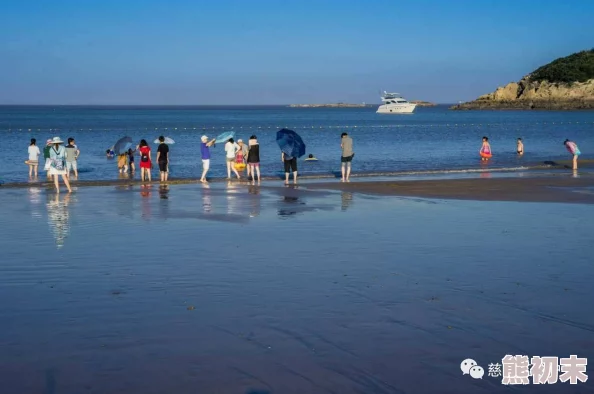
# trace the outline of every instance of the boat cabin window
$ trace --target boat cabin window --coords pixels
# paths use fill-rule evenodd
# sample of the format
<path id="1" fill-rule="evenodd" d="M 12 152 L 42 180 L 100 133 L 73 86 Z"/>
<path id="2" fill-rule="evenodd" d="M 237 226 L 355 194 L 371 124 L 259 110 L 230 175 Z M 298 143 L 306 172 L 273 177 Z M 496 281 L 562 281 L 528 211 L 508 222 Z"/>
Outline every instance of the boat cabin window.
<path id="1" fill-rule="evenodd" d="M 399 100 L 398 103 L 406 103 L 406 101 L 404 100 Z"/>

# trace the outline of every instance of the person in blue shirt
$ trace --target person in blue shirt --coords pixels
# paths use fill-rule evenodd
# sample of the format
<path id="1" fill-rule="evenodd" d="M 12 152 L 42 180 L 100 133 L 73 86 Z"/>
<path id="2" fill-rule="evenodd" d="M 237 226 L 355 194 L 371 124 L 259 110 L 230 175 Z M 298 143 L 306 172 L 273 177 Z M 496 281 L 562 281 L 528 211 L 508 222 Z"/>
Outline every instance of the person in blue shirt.
<path id="1" fill-rule="evenodd" d="M 207 136 L 203 135 L 201 138 L 201 154 L 202 158 L 203 170 L 202 175 L 200 181 L 207 184 L 206 175 L 209 169 L 210 163 L 210 152 L 209 147 L 215 143 L 215 138 L 209 141 Z"/>

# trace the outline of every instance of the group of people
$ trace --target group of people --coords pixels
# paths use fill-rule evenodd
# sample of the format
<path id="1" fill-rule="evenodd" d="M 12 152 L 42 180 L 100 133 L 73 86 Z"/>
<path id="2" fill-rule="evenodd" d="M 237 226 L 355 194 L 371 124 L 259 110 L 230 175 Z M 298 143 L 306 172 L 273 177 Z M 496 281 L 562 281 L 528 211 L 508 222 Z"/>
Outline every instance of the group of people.
<path id="1" fill-rule="evenodd" d="M 77 162 L 80 152 L 73 138 L 68 138 L 66 147 L 60 137 L 55 137 L 46 141 L 46 145 L 43 150 L 44 166 L 48 178 L 53 178 L 58 193 L 60 175 L 69 192 L 71 192 L 69 180 L 71 172 L 78 178 Z M 239 138 L 236 143 L 232 137 L 225 144 L 225 149 L 227 172 L 227 178 L 230 179 L 233 172 L 237 179 L 241 179 L 240 171 L 247 170 L 247 179 L 260 182 L 261 178 L 260 169 L 260 146 L 256 136 L 252 135 L 246 144 Z M 142 139 L 136 149 L 131 149 L 118 155 L 118 166 L 120 173 L 135 171 L 135 155 L 137 151 L 140 157 L 141 181 L 151 181 L 152 157 L 151 149 L 146 140 Z M 351 166 L 354 155 L 352 138 L 346 132 L 341 134 L 341 182 L 350 182 Z M 165 142 L 165 137 L 159 136 L 156 158 L 160 173 L 161 182 L 167 182 L 169 171 L 169 147 Z M 215 144 L 216 140 L 203 135 L 201 141 L 202 172 L 200 181 L 206 184 L 210 163 L 211 155 L 210 148 Z M 39 158 L 42 153 L 36 143 L 36 139 L 32 138 L 28 150 L 29 159 L 25 163 L 29 165 L 29 177 L 38 177 Z M 297 158 L 281 151 L 281 161 L 284 166 L 285 184 L 289 184 L 289 180 L 292 172 L 293 178 L 293 183 L 296 184 L 298 175 Z M 573 157 L 573 169 L 577 171 L 577 160 L 581 153 L 576 143 L 567 139 L 562 143 Z M 479 153 L 482 160 L 489 160 L 492 156 L 492 152 L 488 137 L 484 136 Z M 517 154 L 521 156 L 525 153 L 522 138 L 517 138 Z M 115 153 L 109 150 L 106 153 L 108 157 L 114 157 Z M 317 160 L 310 153 L 308 161 Z"/>
<path id="2" fill-rule="evenodd" d="M 53 178 L 57 192 L 59 193 L 59 177 L 61 176 L 69 192 L 72 192 L 69 180 L 70 174 L 73 171 L 75 178 L 78 177 L 77 161 L 80 154 L 78 147 L 76 146 L 74 138 L 68 138 L 66 147 L 60 137 L 55 137 L 52 139 L 48 139 L 43 150 L 44 164 L 44 169 L 47 173 L 47 178 Z M 32 137 L 28 150 L 28 160 L 24 162 L 29 166 L 29 176 L 32 178 L 38 176 L 39 159 L 42 153 L 36 143 L 36 139 Z"/>
<path id="3" fill-rule="evenodd" d="M 581 153 L 576 143 L 567 139 L 562 143 L 573 157 L 573 170 L 577 170 L 578 168 L 577 162 L 578 158 Z M 482 140 L 482 144 L 479 153 L 483 161 L 489 160 L 492 156 L 491 148 L 488 137 L 484 136 Z M 522 138 L 518 138 L 516 150 L 518 155 L 521 156 L 524 154 L 524 146 Z"/>
<path id="4" fill-rule="evenodd" d="M 142 139 L 136 147 L 136 149 L 129 148 L 128 150 L 118 155 L 117 165 L 120 173 L 135 172 L 135 157 L 137 151 L 139 153 L 140 159 L 141 181 L 151 181 L 151 171 L 153 167 L 151 149 L 146 140 Z M 165 142 L 165 136 L 159 136 L 158 139 L 159 144 L 157 150 L 156 159 L 159 169 L 161 182 L 165 182 L 168 180 L 169 168 L 169 146 Z M 115 152 L 108 150 L 106 153 L 107 157 L 111 158 L 115 156 Z"/>

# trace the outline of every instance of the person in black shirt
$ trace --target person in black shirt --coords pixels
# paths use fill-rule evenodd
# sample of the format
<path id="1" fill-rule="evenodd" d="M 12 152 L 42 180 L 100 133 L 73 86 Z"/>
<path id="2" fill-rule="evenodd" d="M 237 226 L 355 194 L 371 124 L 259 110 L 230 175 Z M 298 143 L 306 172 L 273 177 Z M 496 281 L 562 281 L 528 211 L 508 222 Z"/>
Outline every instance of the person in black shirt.
<path id="1" fill-rule="evenodd" d="M 157 161 L 159 166 L 160 174 L 160 178 L 161 182 L 166 182 L 168 179 L 169 152 L 169 148 L 167 144 L 165 144 L 165 140 L 164 136 L 159 136 L 158 141 L 159 139 L 159 146 L 157 150 Z"/>

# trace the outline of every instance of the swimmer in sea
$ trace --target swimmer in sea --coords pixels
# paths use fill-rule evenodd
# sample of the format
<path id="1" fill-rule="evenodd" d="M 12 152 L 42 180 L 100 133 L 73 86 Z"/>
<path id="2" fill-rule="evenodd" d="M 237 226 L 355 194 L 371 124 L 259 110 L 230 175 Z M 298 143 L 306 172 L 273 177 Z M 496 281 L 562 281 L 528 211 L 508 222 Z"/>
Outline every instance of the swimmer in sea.
<path id="1" fill-rule="evenodd" d="M 309 161 L 315 161 L 319 160 L 312 155 L 314 154 L 309 154 L 308 158 L 304 160 Z"/>
<path id="2" fill-rule="evenodd" d="M 491 149 L 490 144 L 488 141 L 488 137 L 484 136 L 482 140 L 482 145 L 480 150 L 479 153 L 481 156 L 481 160 L 485 161 L 489 159 L 491 156 Z"/>
<path id="3" fill-rule="evenodd" d="M 517 154 L 521 156 L 522 155 L 524 154 L 524 148 L 522 140 L 522 138 L 518 138 L 517 141 Z"/>

